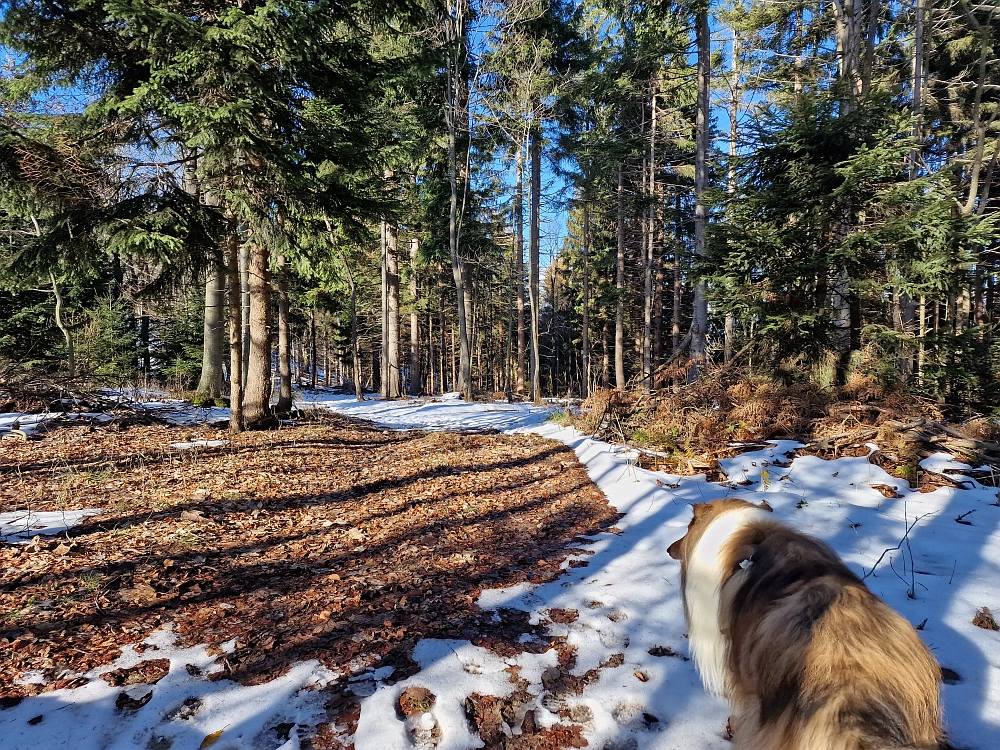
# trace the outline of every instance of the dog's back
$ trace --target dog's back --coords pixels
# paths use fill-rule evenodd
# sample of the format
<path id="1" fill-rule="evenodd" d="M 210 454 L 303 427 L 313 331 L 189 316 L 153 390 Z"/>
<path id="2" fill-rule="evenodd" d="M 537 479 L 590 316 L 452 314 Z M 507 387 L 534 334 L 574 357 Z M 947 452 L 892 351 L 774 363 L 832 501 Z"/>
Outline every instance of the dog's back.
<path id="1" fill-rule="evenodd" d="M 757 513 L 743 513 L 745 519 L 728 532 L 716 555 L 719 568 L 718 625 L 724 647 L 725 694 L 735 711 L 734 750 L 882 750 L 888 748 L 937 748 L 940 737 L 939 667 L 910 624 L 869 591 L 828 545 Z M 724 506 L 697 515 L 684 541 L 695 532 L 695 539 L 675 551 L 693 555 L 713 536 L 707 527 L 750 504 L 726 500 Z M 685 575 L 684 595 L 690 623 L 692 616 L 690 600 L 704 595 L 689 589 L 705 584 Z M 697 654 L 699 635 L 691 627 L 692 648 Z"/>

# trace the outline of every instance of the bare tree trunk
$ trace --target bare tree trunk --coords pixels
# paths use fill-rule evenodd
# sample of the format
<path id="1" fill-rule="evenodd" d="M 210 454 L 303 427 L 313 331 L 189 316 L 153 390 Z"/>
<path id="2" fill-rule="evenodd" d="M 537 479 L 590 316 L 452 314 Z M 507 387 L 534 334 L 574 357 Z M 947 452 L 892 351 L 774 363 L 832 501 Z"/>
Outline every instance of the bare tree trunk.
<path id="1" fill-rule="evenodd" d="M 67 376 L 70 380 L 76 377 L 75 349 L 73 336 L 70 330 L 63 320 L 62 316 L 63 298 L 54 275 L 50 272 L 50 279 L 55 300 L 55 320 L 57 327 L 63 335 L 65 344 L 67 367 Z"/>
<path id="2" fill-rule="evenodd" d="M 209 262 L 206 278 L 203 335 L 203 362 L 197 392 L 208 398 L 218 398 L 222 396 L 223 384 L 223 366 L 225 341 L 225 297 L 224 270 L 217 257 L 213 255 Z M 182 186 L 185 192 L 193 196 L 198 196 L 199 188 L 196 172 L 197 163 L 193 157 L 184 163 L 182 178 Z M 206 192 L 204 197 L 206 204 L 215 206 L 219 203 L 212 194 Z"/>
<path id="3" fill-rule="evenodd" d="M 523 202 L 524 142 L 518 145 L 516 168 L 516 183 L 514 209 L 515 235 L 516 240 L 515 255 L 515 260 L 517 323 L 517 376 L 516 393 L 524 394 L 527 369 L 526 347 L 524 262 Z"/>
<path id="4" fill-rule="evenodd" d="M 708 215 L 704 196 L 707 186 L 707 154 L 709 146 L 709 135 L 708 128 L 710 103 L 709 98 L 711 45 L 707 6 L 698 12 L 696 20 L 697 53 L 697 93 L 695 179 L 695 253 L 699 256 L 704 256 L 706 249 L 706 234 Z M 707 291 L 705 282 L 700 279 L 695 282 L 691 345 L 691 362 L 688 374 L 689 383 L 697 380 L 706 355 L 708 318 Z"/>
<path id="5" fill-rule="evenodd" d="M 217 398 L 222 395 L 223 375 L 223 358 L 225 319 L 224 310 L 224 286 L 218 263 L 212 259 L 206 276 L 203 336 L 203 358 L 201 374 L 197 388 L 198 393 L 210 398 Z"/>
<path id="6" fill-rule="evenodd" d="M 540 305 L 539 290 L 541 170 L 541 136 L 539 123 L 534 123 L 530 135 L 531 176 L 530 197 L 531 208 L 530 223 L 529 274 L 529 297 L 531 324 L 531 384 L 530 397 L 533 403 L 541 404 L 541 382 L 539 345 Z"/>
<path id="7" fill-rule="evenodd" d="M 270 309 L 270 294 L 269 263 L 267 247 L 263 242 L 251 241 L 248 262 L 250 350 L 248 358 L 249 368 L 247 372 L 244 400 L 244 417 L 247 428 L 268 426 L 274 422 L 270 407 L 271 385 L 271 355 L 269 315 Z"/>
<path id="8" fill-rule="evenodd" d="M 150 317 L 146 308 L 141 301 L 137 304 L 136 315 L 139 322 L 138 341 L 140 352 L 141 365 L 140 369 L 144 379 L 147 383 L 151 372 L 150 322 Z"/>
<path id="9" fill-rule="evenodd" d="M 456 294 L 461 373 L 460 389 L 466 400 L 471 400 L 473 395 L 472 371 L 470 341 L 466 316 L 464 265 L 460 250 L 461 228 L 468 183 L 469 99 L 468 91 L 467 30 L 468 0 L 448 0 L 445 24 L 445 63 L 446 81 L 444 114 L 448 137 L 448 163 L 450 194 L 449 217 L 449 245 L 452 273 Z M 464 156 L 459 164 L 460 139 L 464 147 Z M 461 192 L 461 208 L 458 202 Z"/>
<path id="10" fill-rule="evenodd" d="M 243 370 L 245 377 L 249 371 L 250 333 L 250 301 L 249 278 L 249 254 L 250 250 L 249 243 L 243 243 L 240 247 L 239 261 L 240 265 L 241 293 L 241 324 L 242 338 Z"/>
<path id="11" fill-rule="evenodd" d="M 912 74 L 911 85 L 911 110 L 914 116 L 912 134 L 915 144 L 909 156 L 909 178 L 912 180 L 916 178 L 920 162 L 920 149 L 918 145 L 921 134 L 921 125 L 920 120 L 922 115 L 924 42 L 923 38 L 924 0 L 915 0 L 914 13 L 915 13 L 914 46 L 911 70 Z"/>
<path id="12" fill-rule="evenodd" d="M 625 232 L 623 168 L 620 164 L 618 170 L 617 203 L 617 245 L 616 268 L 616 287 L 615 350 L 614 354 L 615 366 L 615 384 L 617 389 L 624 390 L 627 384 L 625 375 L 624 362 L 625 335 L 624 331 L 625 309 Z"/>
<path id="13" fill-rule="evenodd" d="M 738 122 L 741 99 L 739 54 L 739 41 L 735 26 L 731 28 L 733 33 L 731 66 L 732 70 L 730 113 L 729 152 L 728 177 L 728 191 L 731 197 L 736 194 L 736 176 L 735 161 L 738 144 Z M 724 340 L 724 362 L 728 364 L 732 360 L 733 350 L 733 341 L 735 330 L 735 318 L 731 312 L 727 312 L 725 317 Z"/>
<path id="14" fill-rule="evenodd" d="M 428 394 L 432 395 L 436 393 L 436 371 L 435 348 L 434 325 L 433 326 L 434 316 L 429 309 L 427 314 L 428 330 L 428 336 L 427 340 L 428 344 L 427 360 L 428 368 L 428 386 L 426 390 Z"/>
<path id="15" fill-rule="evenodd" d="M 310 386 L 314 391 L 318 384 L 318 362 L 319 364 L 316 325 L 316 310 L 314 302 L 310 312 L 310 345 L 311 353 L 310 357 L 311 361 Z"/>
<path id="16" fill-rule="evenodd" d="M 287 264 L 284 255 L 280 255 L 277 260 L 278 270 L 278 350 L 279 372 L 279 397 L 276 408 L 278 413 L 288 413 L 292 407 L 291 356 L 289 318 L 289 286 Z"/>
<path id="17" fill-rule="evenodd" d="M 230 431 L 234 433 L 242 432 L 244 428 L 243 403 L 243 378 L 242 293 L 239 264 L 240 252 L 239 242 L 234 228 L 231 227 L 226 239 L 226 264 L 229 316 L 230 382 L 230 406 L 231 410 Z M 233 221 L 232 213 L 228 211 L 228 218 Z"/>
<path id="18" fill-rule="evenodd" d="M 646 174 L 649 183 L 645 186 L 648 202 L 645 212 L 645 235 L 643 239 L 643 253 L 644 293 L 642 354 L 643 390 L 648 390 L 652 387 L 653 357 L 654 263 L 655 212 L 653 202 L 655 191 L 655 140 L 657 117 L 656 99 L 657 99 L 655 84 L 651 99 L 651 111 L 648 159 L 645 160 Z"/>
<path id="19" fill-rule="evenodd" d="M 329 326 L 326 322 L 323 327 L 323 384 L 325 388 L 331 385 L 331 366 L 332 362 L 330 354 L 329 339 Z"/>
<path id="20" fill-rule="evenodd" d="M 602 387 L 607 388 L 610 383 L 610 350 L 608 338 L 609 330 L 608 320 L 605 320 L 601 335 L 602 353 L 601 372 L 600 381 Z"/>
<path id="21" fill-rule="evenodd" d="M 590 389 L 590 362 L 591 356 L 589 308 L 589 260 L 590 238 L 590 219 L 589 196 L 585 193 L 583 211 L 583 243 L 582 252 L 583 280 L 582 291 L 583 295 L 582 318 L 582 358 L 581 397 L 585 399 L 589 397 Z"/>
<path id="22" fill-rule="evenodd" d="M 400 349 L 399 332 L 399 276 L 398 229 L 395 224 L 383 221 L 383 260 L 382 264 L 383 292 L 382 326 L 383 330 L 382 365 L 382 398 L 392 399 L 399 398 L 402 394 L 399 353 Z"/>
<path id="23" fill-rule="evenodd" d="M 419 396 L 422 392 L 422 386 L 419 339 L 419 317 L 417 308 L 419 290 L 418 281 L 417 264 L 419 249 L 419 239 L 413 236 L 410 240 L 410 270 L 411 274 L 410 283 L 411 308 L 410 319 L 410 355 L 409 396 Z"/>

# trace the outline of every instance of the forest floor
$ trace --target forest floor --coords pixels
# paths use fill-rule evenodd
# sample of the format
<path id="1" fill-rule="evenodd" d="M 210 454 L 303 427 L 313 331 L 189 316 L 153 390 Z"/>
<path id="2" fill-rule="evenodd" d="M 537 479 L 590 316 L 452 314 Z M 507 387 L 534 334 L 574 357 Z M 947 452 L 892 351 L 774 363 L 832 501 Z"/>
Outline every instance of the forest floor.
<path id="1" fill-rule="evenodd" d="M 549 409 L 442 399 L 360 402 L 326 392 L 305 393 L 311 419 L 276 431 L 231 436 L 210 425 L 131 425 L 94 417 L 44 432 L 40 440 L 0 442 L 0 659 L 0 750 L 134 748 L 147 750 L 345 748 L 360 750 L 595 747 L 603 750 L 725 748 L 726 706 L 705 695 L 686 653 L 678 565 L 665 552 L 686 527 L 690 503 L 734 494 L 768 500 L 779 516 L 829 541 L 878 594 L 914 623 L 944 666 L 946 718 L 953 746 L 978 750 L 1000 747 L 1000 637 L 981 608 L 1000 610 L 1000 511 L 995 488 L 943 472 L 968 469 L 941 453 L 920 462 L 927 476 L 942 478 L 913 488 L 873 463 L 873 447 L 827 461 L 786 440 L 718 461 L 725 482 L 642 469 L 636 452 L 594 440 L 548 419 Z"/>

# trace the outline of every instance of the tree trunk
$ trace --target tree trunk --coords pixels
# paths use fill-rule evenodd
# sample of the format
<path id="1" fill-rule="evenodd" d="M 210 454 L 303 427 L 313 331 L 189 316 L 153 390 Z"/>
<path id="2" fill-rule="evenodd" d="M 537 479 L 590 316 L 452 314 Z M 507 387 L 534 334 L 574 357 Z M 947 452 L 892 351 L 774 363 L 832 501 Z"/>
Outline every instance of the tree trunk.
<path id="1" fill-rule="evenodd" d="M 384 237 L 382 270 L 383 282 L 383 312 L 382 317 L 383 335 L 382 366 L 382 398 L 393 399 L 398 398 L 402 395 L 400 362 L 399 319 L 400 304 L 398 238 L 398 228 L 393 222 L 383 222 Z"/>
<path id="2" fill-rule="evenodd" d="M 419 289 L 418 282 L 417 264 L 419 249 L 419 239 L 413 236 L 410 240 L 410 270 L 411 274 L 410 283 L 411 308 L 410 319 L 410 356 L 409 395 L 418 396 L 422 394 L 422 385 L 419 340 L 419 331 L 418 298 Z"/>
<path id="3" fill-rule="evenodd" d="M 645 161 L 647 181 L 646 190 L 648 204 L 645 211 L 645 235 L 643 239 L 643 269 L 644 291 L 642 357 L 643 379 L 643 390 L 648 390 L 653 386 L 652 381 L 654 290 L 654 259 L 655 211 L 653 205 L 655 190 L 655 141 L 657 114 L 656 107 L 656 90 L 654 86 L 651 102 L 651 112 L 648 157 Z"/>
<path id="4" fill-rule="evenodd" d="M 241 324 L 242 338 L 243 370 L 245 378 L 249 373 L 250 337 L 250 311 L 249 258 L 250 248 L 249 243 L 243 243 L 240 247 L 239 261 L 240 265 L 241 293 Z"/>
<path id="5" fill-rule="evenodd" d="M 524 142 L 518 145 L 516 168 L 516 183 L 514 205 L 515 239 L 516 239 L 515 260 L 517 323 L 517 376 L 516 393 L 524 394 L 527 368 L 526 346 L 524 260 L 523 203 Z"/>
<path id="6" fill-rule="evenodd" d="M 918 145 L 921 134 L 922 97 L 923 79 L 924 42 L 923 37 L 924 0 L 915 0 L 914 13 L 914 46 L 911 70 L 911 108 L 914 118 L 912 133 L 914 140 L 914 147 L 909 156 L 909 178 L 912 180 L 916 178 L 920 162 L 920 149 Z"/>
<path id="7" fill-rule="evenodd" d="M 206 277 L 203 335 L 203 363 L 197 391 L 204 396 L 213 399 L 222 396 L 223 374 L 224 331 L 225 327 L 224 303 L 225 293 L 222 276 L 217 262 L 212 260 Z"/>
<path id="8" fill-rule="evenodd" d="M 695 179 L 695 253 L 700 257 L 706 254 L 706 233 L 708 217 L 705 195 L 707 184 L 707 154 L 709 146 L 709 106 L 710 62 L 711 46 L 707 7 L 699 11 L 696 19 L 697 55 L 697 93 Z M 691 345 L 691 362 L 688 373 L 689 383 L 697 380 L 706 355 L 708 318 L 707 291 L 705 282 L 700 279 L 695 282 Z"/>
<path id="9" fill-rule="evenodd" d="M 541 134 L 539 124 L 534 122 L 530 135 L 531 180 L 530 191 L 530 205 L 529 297 L 531 324 L 531 381 L 530 398 L 535 405 L 541 404 L 541 385 L 539 339 L 540 312 L 539 283 L 540 243 L 541 158 Z"/>
<path id="10" fill-rule="evenodd" d="M 55 321 L 58 328 L 63 335 L 65 344 L 67 367 L 67 377 L 70 379 L 76 378 L 75 350 L 73 334 L 65 324 L 62 317 L 63 299 L 54 275 L 50 271 L 50 279 L 55 300 Z"/>
<path id="11" fill-rule="evenodd" d="M 585 399 L 589 397 L 590 389 L 590 362 L 591 356 L 589 308 L 589 256 L 590 242 L 589 197 L 585 193 L 583 211 L 583 240 L 582 255 L 583 277 L 582 292 L 583 296 L 582 313 L 582 358 L 581 397 Z"/>
<path id="12" fill-rule="evenodd" d="M 240 255 L 239 241 L 235 229 L 231 228 L 226 240 L 226 266 L 229 318 L 230 380 L 230 406 L 231 410 L 230 429 L 233 433 L 243 432 L 244 427 L 243 402 L 243 377 L 242 292 L 239 263 Z M 228 219 L 233 222 L 232 214 L 228 211 Z"/>
<path id="13" fill-rule="evenodd" d="M 624 330 L 625 312 L 625 220 L 623 167 L 619 164 L 618 169 L 617 202 L 617 245 L 616 268 L 616 292 L 615 345 L 614 357 L 615 363 L 615 386 L 622 391 L 627 387 L 624 364 L 625 334 Z"/>
<path id="14" fill-rule="evenodd" d="M 735 162 L 738 143 L 738 122 L 741 100 L 739 54 L 739 42 L 735 25 L 732 29 L 733 34 L 731 67 L 732 71 L 730 110 L 728 183 L 728 193 L 734 197 L 736 190 L 736 173 Z M 735 318 L 731 312 L 727 312 L 725 317 L 724 338 L 724 362 L 728 364 L 732 360 L 733 350 L 733 341 L 735 329 Z"/>
<path id="15" fill-rule="evenodd" d="M 271 343 L 269 319 L 270 301 L 269 259 L 266 243 L 251 240 L 248 261 L 250 352 L 246 358 L 249 364 L 246 379 L 246 390 L 244 396 L 244 418 L 247 428 L 258 428 L 272 425 L 274 421 L 270 406 L 271 386 Z"/>
<path id="16" fill-rule="evenodd" d="M 310 312 L 310 348 L 311 352 L 310 357 L 311 362 L 310 383 L 311 389 L 315 390 L 318 384 L 318 362 L 319 364 L 316 325 L 316 310 L 314 302 Z"/>
<path id="17" fill-rule="evenodd" d="M 209 260 L 206 277 L 203 334 L 203 362 L 197 392 L 203 396 L 214 399 L 222 396 L 223 388 L 223 366 L 226 328 L 224 267 L 215 254 Z M 199 188 L 196 172 L 197 162 L 190 153 L 189 160 L 185 162 L 182 175 L 182 188 L 188 195 L 198 196 Z M 210 193 L 206 192 L 204 196 L 206 205 L 217 206 L 219 201 Z"/>
<path id="18" fill-rule="evenodd" d="M 279 396 L 276 408 L 277 413 L 289 413 L 292 407 L 291 343 L 290 338 L 289 313 L 290 312 L 287 262 L 284 255 L 280 255 L 277 260 L 278 270 L 278 352 L 279 374 Z"/>
<path id="19" fill-rule="evenodd" d="M 450 41 L 452 45 L 447 66 L 448 87 L 445 114 L 448 138 L 449 181 L 450 189 L 449 220 L 449 244 L 452 273 L 456 291 L 456 303 L 459 330 L 460 374 L 459 390 L 467 401 L 472 401 L 473 391 L 470 342 L 466 314 L 464 264 L 460 251 L 461 218 L 459 208 L 459 196 L 460 188 L 464 199 L 466 189 L 464 159 L 461 167 L 458 162 L 458 150 L 460 134 L 468 130 L 468 98 L 465 83 L 466 30 L 464 20 L 465 4 L 460 1 L 454 5 L 454 18 L 455 30 Z"/>

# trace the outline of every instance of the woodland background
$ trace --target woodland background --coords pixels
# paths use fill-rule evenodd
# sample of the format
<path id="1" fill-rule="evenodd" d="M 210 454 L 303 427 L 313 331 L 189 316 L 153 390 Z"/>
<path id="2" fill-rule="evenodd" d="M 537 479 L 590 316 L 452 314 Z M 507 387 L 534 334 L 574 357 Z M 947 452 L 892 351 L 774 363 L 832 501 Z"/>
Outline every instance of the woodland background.
<path id="1" fill-rule="evenodd" d="M 234 430 L 266 424 L 291 406 L 292 385 L 349 385 L 393 396 L 451 391 L 507 397 L 586 396 L 601 388 L 674 389 L 721 371 L 778 384 L 831 389 L 858 381 L 919 396 L 966 414 L 990 414 L 1000 405 L 997 289 L 1000 192 L 1000 5 L 972 0 L 874 0 L 624 3 L 613 0 L 383 0 L 379 2 L 172 0 L 1 0 L 0 25 L 0 384 L 8 391 L 50 381 L 68 389 L 96 382 L 160 384 L 196 393 L 196 402 L 231 402 Z"/>

